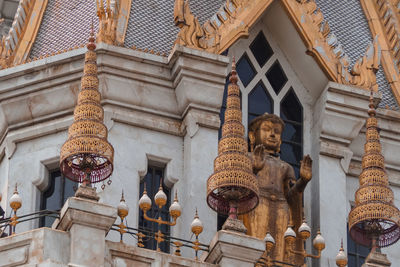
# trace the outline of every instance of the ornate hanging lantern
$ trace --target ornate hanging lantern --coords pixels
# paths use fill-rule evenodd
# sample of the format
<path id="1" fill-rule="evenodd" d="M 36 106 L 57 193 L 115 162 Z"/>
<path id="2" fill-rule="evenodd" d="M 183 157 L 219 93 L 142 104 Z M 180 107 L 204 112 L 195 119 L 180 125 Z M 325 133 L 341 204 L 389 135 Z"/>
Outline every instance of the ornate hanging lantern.
<path id="1" fill-rule="evenodd" d="M 87 46 L 88 50 L 85 55 L 84 75 L 81 80 L 81 91 L 79 92 L 77 105 L 74 111 L 74 122 L 70 127 L 68 133 L 68 139 L 61 148 L 60 163 L 61 172 L 68 178 L 74 181 L 86 184 L 95 183 L 105 180 L 112 174 L 114 150 L 112 146 L 107 140 L 108 131 L 103 122 L 104 115 L 104 111 L 100 103 L 101 95 L 98 89 L 99 83 L 97 75 L 96 55 L 95 48 L 96 48 L 93 30 L 93 25 L 91 35 Z"/>
<path id="2" fill-rule="evenodd" d="M 221 214 L 230 215 L 225 225 L 231 220 L 237 221 L 237 215 L 246 213 L 252 210 L 258 205 L 259 197 L 258 181 L 252 171 L 252 166 L 251 161 L 247 154 L 248 152 L 248 145 L 244 135 L 245 128 L 242 124 L 242 114 L 240 106 L 240 90 L 237 84 L 238 79 L 234 60 L 233 58 L 232 70 L 227 95 L 227 108 L 225 112 L 225 121 L 222 127 L 222 136 L 218 145 L 218 155 L 214 162 L 214 173 L 208 178 L 207 185 L 207 204 L 214 210 Z M 242 223 L 240 227 L 229 227 L 226 229 L 237 230 L 243 232 L 247 231 Z M 238 226 L 238 223 L 231 224 Z"/>
<path id="3" fill-rule="evenodd" d="M 369 108 L 368 112 L 369 116 L 366 123 L 366 142 L 364 146 L 365 153 L 362 159 L 362 171 L 359 177 L 359 182 L 360 186 L 355 195 L 355 207 L 349 212 L 349 223 L 350 235 L 354 241 L 364 246 L 383 247 L 391 245 L 400 239 L 400 213 L 393 203 L 394 198 L 393 191 L 389 188 L 388 178 L 384 166 L 384 158 L 381 153 L 381 147 L 375 108 L 373 101 L 372 92 L 371 92 Z"/>

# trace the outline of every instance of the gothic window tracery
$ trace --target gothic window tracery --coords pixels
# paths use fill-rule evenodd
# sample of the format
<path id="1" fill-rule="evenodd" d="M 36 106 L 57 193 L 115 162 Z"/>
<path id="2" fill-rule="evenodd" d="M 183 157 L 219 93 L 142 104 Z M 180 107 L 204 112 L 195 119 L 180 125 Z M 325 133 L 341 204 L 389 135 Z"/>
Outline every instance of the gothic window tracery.
<path id="1" fill-rule="evenodd" d="M 281 158 L 291 164 L 295 170 L 297 178 L 299 174 L 300 161 L 303 155 L 303 108 L 295 89 L 299 86 L 297 82 L 290 78 L 288 68 L 288 64 L 283 64 L 284 60 L 282 54 L 276 46 L 271 45 L 265 30 L 261 29 L 248 40 L 241 42 L 240 41 L 229 49 L 228 56 L 235 56 L 237 60 L 236 66 L 239 78 L 239 84 L 241 91 L 243 122 L 245 127 L 256 117 L 266 112 L 270 113 L 274 113 L 281 116 L 285 123 L 285 128 L 282 135 Z M 224 114 L 226 107 L 226 97 L 228 80 L 227 78 L 220 115 L 222 125 L 224 121 Z M 225 219 L 219 215 L 218 222 L 218 229 L 220 229 Z"/>
<path id="2" fill-rule="evenodd" d="M 286 126 L 282 135 L 281 158 L 288 162 L 294 167 L 297 175 L 299 171 L 299 163 L 303 155 L 303 107 L 295 91 L 296 82 L 290 80 L 287 75 L 285 70 L 282 65 L 280 56 L 271 46 L 263 30 L 261 30 L 247 47 L 242 47 L 230 53 L 235 55 L 240 54 L 239 60 L 237 62 L 237 71 L 240 79 L 239 84 L 241 91 L 241 95 L 242 103 L 246 105 L 242 107 L 244 125 L 248 125 L 252 119 L 266 112 L 278 114 L 285 122 Z M 226 97 L 227 87 L 225 85 L 224 95 L 220 115 L 222 125 L 224 118 L 224 112 L 226 108 Z M 226 85 L 229 83 L 227 78 Z"/>

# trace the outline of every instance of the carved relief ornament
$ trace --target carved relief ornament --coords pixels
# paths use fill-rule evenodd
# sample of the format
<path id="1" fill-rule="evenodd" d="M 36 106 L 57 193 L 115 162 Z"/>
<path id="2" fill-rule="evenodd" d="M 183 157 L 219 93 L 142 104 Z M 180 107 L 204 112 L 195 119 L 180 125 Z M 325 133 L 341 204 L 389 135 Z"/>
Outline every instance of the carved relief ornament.
<path id="1" fill-rule="evenodd" d="M 400 0 L 360 0 L 363 9 L 371 30 L 371 32 L 374 36 L 378 36 L 378 42 L 381 47 L 382 53 L 382 66 L 386 77 L 390 85 L 398 103 L 400 103 Z"/>
<path id="2" fill-rule="evenodd" d="M 17 9 L 16 14 L 8 35 L 4 36 L 2 40 L 0 40 L 0 69 L 2 69 L 23 63 L 27 58 L 30 50 L 36 37 L 48 0 L 21 0 Z"/>
<path id="3" fill-rule="evenodd" d="M 99 29 L 97 35 L 96 42 L 101 43 L 99 42 L 115 45 L 123 46 L 128 21 L 130 12 L 131 4 L 132 0 L 107 0 L 104 7 L 104 1 L 100 0 L 96 0 L 97 11 L 97 15 L 99 20 Z"/>
<path id="4" fill-rule="evenodd" d="M 324 19 L 323 15 L 314 0 L 281 0 L 280 2 L 290 17 L 307 48 L 307 53 L 315 58 L 317 62 L 330 80 L 369 89 L 371 85 L 377 90 L 375 74 L 379 64 L 379 46 L 374 45 L 367 49 L 367 54 L 361 57 L 350 72 L 348 59 L 336 37 L 330 30 L 328 23 Z M 176 43 L 189 47 L 213 53 L 220 54 L 232 45 L 237 39 L 248 36 L 249 29 L 271 4 L 273 0 L 227 0 L 212 18 L 201 25 L 190 9 L 189 0 L 175 0 L 174 20 L 176 25 L 180 28 Z M 370 57 L 371 53 L 375 56 Z"/>

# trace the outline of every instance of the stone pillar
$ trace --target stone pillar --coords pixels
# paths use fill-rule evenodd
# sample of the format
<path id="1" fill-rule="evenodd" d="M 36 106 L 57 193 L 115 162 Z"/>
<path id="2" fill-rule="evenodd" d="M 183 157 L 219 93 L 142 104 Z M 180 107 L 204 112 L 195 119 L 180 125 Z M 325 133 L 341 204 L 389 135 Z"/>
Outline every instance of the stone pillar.
<path id="1" fill-rule="evenodd" d="M 386 255 L 376 251 L 374 251 L 369 254 L 365 262 L 362 266 L 363 267 L 389 267 L 391 266 L 391 262 L 388 260 Z"/>
<path id="2" fill-rule="evenodd" d="M 246 235 L 230 231 L 221 230 L 215 235 L 210 244 L 210 251 L 205 260 L 206 262 L 216 264 L 222 267 L 254 267 L 254 265 L 260 258 L 265 250 L 265 242 L 260 239 Z"/>
<path id="3" fill-rule="evenodd" d="M 312 261 L 314 267 L 319 266 L 335 266 L 335 257 L 339 248 L 342 238 L 346 251 L 347 232 L 346 228 L 348 213 L 350 209 L 350 205 L 349 196 L 354 196 L 354 192 L 348 192 L 348 186 L 349 180 L 348 176 L 349 166 L 354 154 L 351 145 L 355 138 L 357 138 L 365 122 L 367 115 L 369 92 L 365 90 L 333 83 L 329 83 L 327 87 L 320 97 L 315 105 L 314 110 L 315 117 L 312 132 L 315 135 L 312 140 L 316 140 L 312 147 L 319 147 L 319 150 L 315 149 L 312 156 L 315 160 L 313 166 L 313 178 L 311 182 L 312 191 L 319 193 L 311 195 L 313 204 L 312 209 L 312 229 L 315 231 L 319 228 L 326 241 L 326 249 L 322 253 L 319 263 L 315 260 Z"/>
<path id="4" fill-rule="evenodd" d="M 219 114 L 222 101 L 229 59 L 226 57 L 180 46 L 175 46 L 170 61 L 173 65 L 172 69 L 173 73 L 176 97 L 179 111 L 182 115 L 183 149 L 183 178 L 176 185 L 180 202 L 184 210 L 176 226 L 172 228 L 172 234 L 189 240 L 191 235 L 189 226 L 193 219 L 197 207 L 201 222 L 208 227 L 200 236 L 200 242 L 209 244 L 217 228 L 217 213 L 208 208 L 206 203 L 206 181 L 213 171 L 213 161 L 217 155 L 218 143 L 218 132 L 220 124 Z M 193 257 L 193 250 L 182 248 L 184 257 Z"/>
<path id="5" fill-rule="evenodd" d="M 89 194 L 82 193 L 81 186 L 76 194 L 82 196 L 80 197 L 72 197 L 67 200 L 62 209 L 60 215 L 60 219 L 55 229 L 70 232 L 70 253 L 69 266 L 86 266 L 91 267 L 104 266 L 105 237 L 117 217 L 117 209 L 107 205 L 99 203 L 96 201 L 97 200 L 81 197 Z M 83 188 L 88 191 L 94 191 L 94 188 Z"/>

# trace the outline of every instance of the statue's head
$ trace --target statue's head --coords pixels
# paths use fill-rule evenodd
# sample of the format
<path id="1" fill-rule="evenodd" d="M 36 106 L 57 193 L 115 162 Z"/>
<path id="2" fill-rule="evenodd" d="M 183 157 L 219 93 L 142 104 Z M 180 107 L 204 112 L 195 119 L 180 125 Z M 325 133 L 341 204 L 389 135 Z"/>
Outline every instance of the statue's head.
<path id="1" fill-rule="evenodd" d="M 265 113 L 265 114 L 259 116 L 250 122 L 249 129 L 249 137 L 252 150 L 253 150 L 255 146 L 262 144 L 267 151 L 274 152 L 276 153 L 280 151 L 281 140 L 281 136 L 284 126 L 283 120 L 276 115 L 272 114 Z"/>

